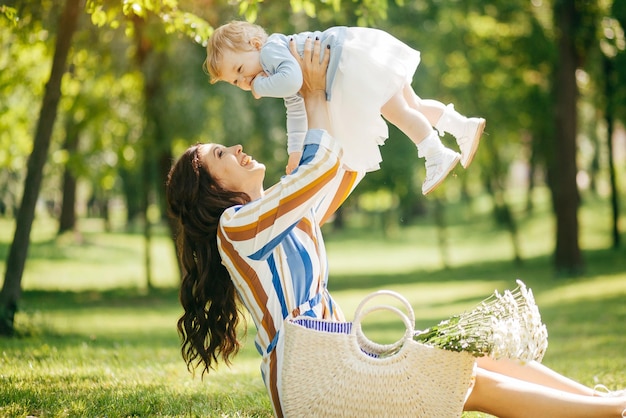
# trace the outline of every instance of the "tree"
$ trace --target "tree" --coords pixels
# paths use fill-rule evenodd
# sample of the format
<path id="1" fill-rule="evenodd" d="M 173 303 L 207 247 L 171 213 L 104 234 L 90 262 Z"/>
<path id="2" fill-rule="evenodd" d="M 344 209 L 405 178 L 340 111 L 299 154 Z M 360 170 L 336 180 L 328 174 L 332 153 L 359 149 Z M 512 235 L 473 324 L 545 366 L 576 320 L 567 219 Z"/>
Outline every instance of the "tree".
<path id="1" fill-rule="evenodd" d="M 579 228 L 577 215 L 580 202 L 580 198 L 576 182 L 577 168 L 576 160 L 577 144 L 576 138 L 578 117 L 577 108 L 579 94 L 576 79 L 576 71 L 584 64 L 587 53 L 591 46 L 596 41 L 595 30 L 598 18 L 599 8 L 596 3 L 577 0 L 554 0 L 554 24 L 556 31 L 556 40 L 558 52 L 558 58 L 555 65 L 554 81 L 555 107 L 555 156 L 549 169 L 551 192 L 556 219 L 556 244 L 554 256 L 555 267 L 558 273 L 569 275 L 581 273 L 584 268 L 584 262 L 578 242 Z"/>
<path id="2" fill-rule="evenodd" d="M 611 189 L 611 205 L 612 217 L 611 228 L 613 248 L 618 249 L 621 243 L 620 236 L 620 226 L 619 222 L 620 216 L 618 175 L 614 159 L 614 150 L 613 135 L 615 128 L 615 122 L 622 116 L 622 121 L 626 119 L 626 107 L 624 99 L 626 95 L 626 44 L 623 30 L 626 26 L 626 6 L 624 2 L 614 1 L 611 12 L 614 18 L 603 18 L 603 32 L 604 36 L 600 41 L 600 48 L 602 52 L 602 70 L 605 87 L 605 118 L 607 127 L 609 174 Z"/>
<path id="3" fill-rule="evenodd" d="M 46 160 L 61 93 L 60 89 L 62 77 L 65 72 L 67 58 L 76 26 L 80 9 L 80 0 L 67 0 L 60 18 L 58 32 L 50 77 L 46 87 L 33 143 L 33 150 L 28 161 L 27 172 L 22 200 L 16 219 L 16 229 L 7 260 L 6 274 L 0 296 L 0 335 L 12 335 L 14 331 L 14 319 L 21 290 L 21 281 L 30 241 L 30 234 L 35 212 L 35 208 L 43 175 L 43 170 Z"/>

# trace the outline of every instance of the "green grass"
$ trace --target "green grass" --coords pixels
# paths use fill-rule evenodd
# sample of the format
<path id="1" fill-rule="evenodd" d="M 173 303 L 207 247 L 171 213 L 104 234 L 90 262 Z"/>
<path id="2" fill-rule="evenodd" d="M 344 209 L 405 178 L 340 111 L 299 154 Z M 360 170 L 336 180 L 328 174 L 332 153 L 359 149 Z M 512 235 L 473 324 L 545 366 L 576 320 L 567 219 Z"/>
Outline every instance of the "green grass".
<path id="1" fill-rule="evenodd" d="M 170 240 L 161 232 L 152 245 L 154 290 L 146 291 L 143 266 L 143 244 L 141 236 L 119 232 L 104 235 L 96 220 L 81 220 L 82 236 L 54 237 L 54 224 L 43 219 L 36 223 L 23 282 L 24 290 L 17 322 L 22 338 L 0 339 L 0 417 L 90 417 L 163 416 L 200 417 L 271 416 L 271 409 L 259 372 L 259 358 L 253 346 L 254 330 L 249 328 L 244 347 L 230 368 L 223 366 L 203 379 L 188 372 L 181 358 L 175 324 L 181 310 L 177 300 L 175 263 Z M 611 250 L 607 211 L 599 202 L 590 202 L 581 212 L 581 244 L 587 265 L 586 274 L 576 278 L 555 278 L 550 262 L 552 227 L 547 209 L 539 207 L 533 218 L 516 211 L 520 223 L 523 264 L 512 263 L 512 246 L 507 233 L 493 226 L 488 203 L 477 201 L 469 212 L 454 204 L 447 211 L 448 269 L 437 246 L 437 233 L 430 219 L 424 219 L 409 227 L 396 229 L 386 238 L 379 230 L 351 229 L 341 233 L 328 233 L 327 243 L 332 272 L 329 287 L 349 318 L 362 297 L 375 289 L 388 288 L 404 294 L 415 308 L 419 327 L 425 327 L 468 308 L 495 290 L 515 287 L 514 279 L 520 278 L 532 287 L 549 332 L 550 345 L 543 363 L 589 386 L 599 382 L 611 387 L 626 387 L 626 258 L 623 250 Z M 393 341 L 401 330 L 392 317 L 368 318 L 366 332 L 375 341 Z M 0 268 L 2 272 L 13 230 L 12 221 L 0 219 Z M 467 418 L 483 416 L 479 414 L 465 414 Z"/>

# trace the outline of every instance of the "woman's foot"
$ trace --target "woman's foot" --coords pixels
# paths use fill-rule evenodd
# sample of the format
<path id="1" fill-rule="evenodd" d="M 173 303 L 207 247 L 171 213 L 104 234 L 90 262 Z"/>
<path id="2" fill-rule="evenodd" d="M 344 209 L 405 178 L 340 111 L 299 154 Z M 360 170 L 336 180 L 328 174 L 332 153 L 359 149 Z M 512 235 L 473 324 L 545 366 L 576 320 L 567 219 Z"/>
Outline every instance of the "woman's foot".
<path id="1" fill-rule="evenodd" d="M 601 384 L 594 385 L 594 391 L 593 396 L 606 397 L 615 398 L 626 397 L 626 389 L 614 391 L 609 390 L 607 387 Z M 624 412 L 622 415 L 624 416 Z"/>

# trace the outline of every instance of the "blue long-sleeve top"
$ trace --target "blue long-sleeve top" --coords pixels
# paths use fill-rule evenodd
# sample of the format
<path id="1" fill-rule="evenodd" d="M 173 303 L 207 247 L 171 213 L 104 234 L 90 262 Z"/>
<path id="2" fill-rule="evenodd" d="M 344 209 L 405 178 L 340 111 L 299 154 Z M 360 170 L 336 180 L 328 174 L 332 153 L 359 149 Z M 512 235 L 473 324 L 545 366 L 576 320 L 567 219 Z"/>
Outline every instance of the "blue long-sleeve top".
<path id="1" fill-rule="evenodd" d="M 302 151 L 303 144 L 307 126 L 306 113 L 303 98 L 298 94 L 303 82 L 303 78 L 299 63 L 291 54 L 289 47 L 290 38 L 294 38 L 298 52 L 302 55 L 306 38 L 320 38 L 322 49 L 322 54 L 326 52 L 328 46 L 330 46 L 331 53 L 326 80 L 326 96 L 329 101 L 331 97 L 331 90 L 341 55 L 341 51 L 347 28 L 341 26 L 330 28 L 324 31 L 304 32 L 292 35 L 276 34 L 270 35 L 260 51 L 261 66 L 268 76 L 255 78 L 253 85 L 254 92 L 261 97 L 268 97 L 283 98 L 286 108 L 287 116 L 288 152 Z"/>

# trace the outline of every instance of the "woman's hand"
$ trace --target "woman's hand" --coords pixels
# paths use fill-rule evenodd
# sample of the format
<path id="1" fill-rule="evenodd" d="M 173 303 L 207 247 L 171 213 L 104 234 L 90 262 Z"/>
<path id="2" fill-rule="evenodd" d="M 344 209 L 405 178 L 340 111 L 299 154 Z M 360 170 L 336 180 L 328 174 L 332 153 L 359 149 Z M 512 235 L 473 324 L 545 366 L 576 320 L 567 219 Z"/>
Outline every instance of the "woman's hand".
<path id="1" fill-rule="evenodd" d="M 328 48 L 320 61 L 320 56 L 321 42 L 317 38 L 314 43 L 309 37 L 305 42 L 303 58 L 297 52 L 295 42 L 292 38 L 290 42 L 290 51 L 301 67 L 304 81 L 300 93 L 304 98 L 308 124 L 308 129 L 323 129 L 328 131 L 330 128 L 330 122 L 327 111 L 326 92 L 326 73 L 330 57 L 330 51 Z"/>
<path id="2" fill-rule="evenodd" d="M 321 47 L 321 43 L 318 38 L 313 42 L 312 38 L 307 38 L 305 42 L 303 57 L 298 54 L 296 48 L 296 44 L 292 37 L 289 45 L 290 51 L 296 60 L 300 65 L 302 71 L 304 83 L 299 93 L 304 97 L 315 92 L 321 91 L 325 92 L 326 86 L 326 74 L 330 57 L 330 51 L 328 48 L 320 61 Z"/>

